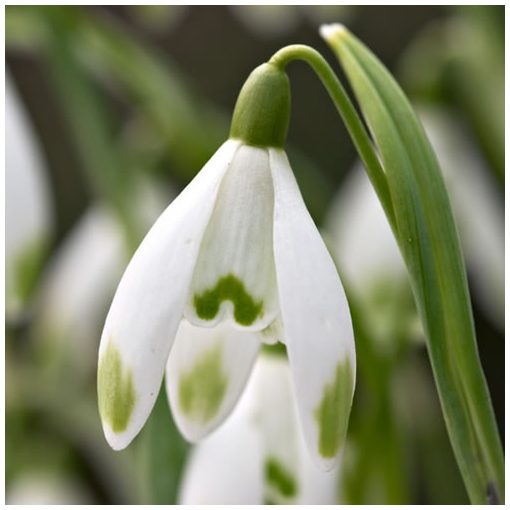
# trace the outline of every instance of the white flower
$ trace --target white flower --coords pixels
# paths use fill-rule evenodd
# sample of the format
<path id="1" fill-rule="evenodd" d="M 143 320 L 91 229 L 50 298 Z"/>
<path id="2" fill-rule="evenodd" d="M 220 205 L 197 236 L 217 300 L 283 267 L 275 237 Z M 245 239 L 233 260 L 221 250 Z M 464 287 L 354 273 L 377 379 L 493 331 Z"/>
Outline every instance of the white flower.
<path id="1" fill-rule="evenodd" d="M 298 430 L 297 412 L 292 391 L 291 373 L 284 356 L 262 355 L 258 359 L 247 387 L 235 410 L 222 427 L 196 446 L 191 453 L 184 471 L 178 498 L 179 504 L 262 504 L 268 502 L 282 504 L 338 504 L 339 468 L 326 473 L 316 467 L 309 458 L 304 441 Z"/>
<path id="2" fill-rule="evenodd" d="M 303 432 L 315 460 L 325 469 L 331 469 L 337 461 L 345 437 L 355 381 L 355 355 L 352 326 L 346 298 L 335 266 L 304 203 L 283 148 L 290 114 L 290 93 L 287 75 L 274 64 L 262 64 L 251 74 L 238 97 L 229 138 L 188 186 L 158 219 L 133 257 L 120 282 L 105 323 L 99 351 L 98 388 L 99 406 L 106 438 L 114 450 L 126 447 L 144 424 L 155 402 L 166 366 L 167 393 L 177 426 L 188 440 L 197 441 L 217 427 L 232 410 L 245 385 L 262 342 L 283 341 L 287 346 Z"/>
<path id="3" fill-rule="evenodd" d="M 114 449 L 124 448 L 141 429 L 155 401 L 167 364 L 167 392 L 176 422 L 183 435 L 190 441 L 197 441 L 218 426 L 233 408 L 246 383 L 261 342 L 286 342 L 304 432 L 310 448 L 324 469 L 333 467 L 345 435 L 354 386 L 355 358 L 353 335 L 347 302 L 334 264 L 306 208 L 284 151 L 280 149 L 252 147 L 232 138 L 222 146 L 195 178 L 158 219 L 133 257 L 121 280 L 106 320 L 99 352 L 99 404 L 106 438 Z"/>

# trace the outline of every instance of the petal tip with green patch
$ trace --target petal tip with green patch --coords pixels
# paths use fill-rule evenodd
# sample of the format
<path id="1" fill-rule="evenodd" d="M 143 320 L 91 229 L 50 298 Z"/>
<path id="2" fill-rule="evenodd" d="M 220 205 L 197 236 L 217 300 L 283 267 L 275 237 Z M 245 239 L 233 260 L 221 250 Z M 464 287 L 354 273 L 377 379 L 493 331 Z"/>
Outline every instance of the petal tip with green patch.
<path id="1" fill-rule="evenodd" d="M 321 400 L 314 413 L 318 429 L 317 449 L 323 468 L 329 471 L 334 467 L 345 442 L 354 388 L 354 378 L 350 359 L 346 358 L 344 362 L 339 362 L 336 367 L 334 378 L 325 384 Z"/>
<path id="2" fill-rule="evenodd" d="M 218 427 L 230 413 L 244 388 L 259 349 L 260 339 L 256 333 L 236 330 L 225 324 L 212 328 L 199 328 L 183 320 L 178 332 L 176 340 L 168 361 L 166 375 L 167 393 L 176 424 L 183 436 L 190 442 L 198 441 Z"/>
<path id="3" fill-rule="evenodd" d="M 98 398 L 99 410 L 106 438 L 111 447 L 116 450 L 124 449 L 132 439 L 126 433 L 131 420 L 133 411 L 136 401 L 132 370 L 123 363 L 120 352 L 110 338 L 99 360 L 98 375 Z"/>
<path id="4" fill-rule="evenodd" d="M 181 411 L 187 418 L 200 424 L 204 424 L 210 421 L 217 413 L 223 401 L 228 383 L 228 378 L 223 369 L 222 364 L 222 352 L 221 345 L 217 344 L 207 351 L 203 352 L 190 369 L 180 375 L 178 386 L 178 404 Z"/>

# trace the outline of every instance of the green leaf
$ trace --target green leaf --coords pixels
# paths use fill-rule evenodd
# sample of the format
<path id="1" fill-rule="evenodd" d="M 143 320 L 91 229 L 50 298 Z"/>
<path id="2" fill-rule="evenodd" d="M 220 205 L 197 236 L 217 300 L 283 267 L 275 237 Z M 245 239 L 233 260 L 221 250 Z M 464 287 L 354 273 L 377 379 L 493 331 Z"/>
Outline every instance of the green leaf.
<path id="1" fill-rule="evenodd" d="M 395 233 L 409 272 L 415 298 L 426 333 L 428 348 L 443 411 L 453 448 L 472 503 L 502 502 L 504 498 L 504 468 L 503 455 L 488 391 L 478 355 L 464 261 L 449 200 L 438 163 L 423 129 L 401 89 L 386 69 L 368 49 L 342 26 L 326 27 L 322 32 L 339 58 L 357 98 L 378 150 L 387 179 L 396 220 Z"/>

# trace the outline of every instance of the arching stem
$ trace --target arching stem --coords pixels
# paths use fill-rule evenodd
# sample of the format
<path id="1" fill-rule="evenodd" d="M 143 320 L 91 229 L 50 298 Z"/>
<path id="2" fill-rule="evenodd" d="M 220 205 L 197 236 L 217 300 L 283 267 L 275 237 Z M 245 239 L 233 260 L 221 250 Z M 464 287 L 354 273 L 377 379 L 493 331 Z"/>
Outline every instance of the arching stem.
<path id="1" fill-rule="evenodd" d="M 298 60 L 306 62 L 313 70 L 322 82 L 346 126 L 374 187 L 382 204 L 391 227 L 396 234 L 396 225 L 391 197 L 386 177 L 370 138 L 364 125 L 356 111 L 345 90 L 330 66 L 320 53 L 312 48 L 305 45 L 290 45 L 279 50 L 270 58 L 269 63 L 283 70 L 290 62 Z"/>

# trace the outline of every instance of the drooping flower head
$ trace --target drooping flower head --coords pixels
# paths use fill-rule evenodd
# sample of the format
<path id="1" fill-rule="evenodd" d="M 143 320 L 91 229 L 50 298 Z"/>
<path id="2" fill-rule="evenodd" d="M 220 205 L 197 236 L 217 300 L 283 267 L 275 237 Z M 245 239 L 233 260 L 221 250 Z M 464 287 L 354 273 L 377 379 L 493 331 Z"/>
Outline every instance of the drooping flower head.
<path id="1" fill-rule="evenodd" d="M 346 298 L 334 264 L 306 208 L 283 148 L 289 120 L 290 94 L 287 75 L 274 64 L 263 64 L 250 75 L 236 103 L 230 136 L 188 186 L 160 216 L 135 253 L 120 282 L 105 323 L 99 353 L 98 388 L 100 413 L 106 438 L 115 450 L 126 447 L 142 427 L 154 405 L 166 367 L 166 388 L 174 418 L 184 437 L 195 442 L 220 425 L 235 405 L 245 385 L 262 342 L 286 344 L 303 432 L 315 460 L 325 469 L 333 468 L 345 437 L 355 380 L 355 357 L 352 327 Z"/>

